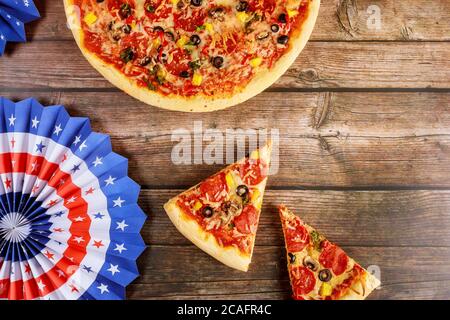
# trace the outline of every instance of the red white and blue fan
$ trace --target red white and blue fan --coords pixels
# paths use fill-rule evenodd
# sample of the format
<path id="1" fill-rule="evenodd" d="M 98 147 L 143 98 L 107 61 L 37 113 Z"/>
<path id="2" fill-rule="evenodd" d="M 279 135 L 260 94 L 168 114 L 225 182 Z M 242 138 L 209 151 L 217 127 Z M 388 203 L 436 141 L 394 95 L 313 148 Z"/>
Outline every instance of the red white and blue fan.
<path id="1" fill-rule="evenodd" d="M 146 247 L 139 233 L 147 217 L 137 204 L 140 187 L 127 176 L 128 162 L 126 158 L 112 152 L 109 136 L 92 132 L 88 118 L 71 118 L 63 106 L 42 107 L 34 98 L 14 103 L 0 96 L 0 299 L 125 299 L 125 287 L 139 275 L 136 260 Z"/>
<path id="2" fill-rule="evenodd" d="M 39 18 L 40 16 L 38 11 L 32 0 L 0 0 L 0 56 L 4 53 L 5 47 L 7 42 L 26 42 L 26 36 L 24 24 L 30 22 Z"/>

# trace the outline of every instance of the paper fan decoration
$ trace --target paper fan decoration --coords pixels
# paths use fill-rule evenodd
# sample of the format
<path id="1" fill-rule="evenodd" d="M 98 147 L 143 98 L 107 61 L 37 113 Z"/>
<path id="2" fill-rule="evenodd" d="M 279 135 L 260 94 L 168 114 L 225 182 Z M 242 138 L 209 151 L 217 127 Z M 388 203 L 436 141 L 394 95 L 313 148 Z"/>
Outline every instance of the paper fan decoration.
<path id="1" fill-rule="evenodd" d="M 139 233 L 147 217 L 137 204 L 140 187 L 127 176 L 128 160 L 112 152 L 109 136 L 92 132 L 88 118 L 71 118 L 63 106 L 42 107 L 34 98 L 15 103 L 0 97 L 0 299 L 125 299 L 125 287 L 139 275 L 135 260 L 145 250 L 145 245 Z"/>
<path id="2" fill-rule="evenodd" d="M 32 0 L 0 0 L 0 56 L 4 53 L 6 42 L 26 42 L 26 37 L 24 24 L 30 22 L 39 18 L 40 16 L 38 11 Z"/>

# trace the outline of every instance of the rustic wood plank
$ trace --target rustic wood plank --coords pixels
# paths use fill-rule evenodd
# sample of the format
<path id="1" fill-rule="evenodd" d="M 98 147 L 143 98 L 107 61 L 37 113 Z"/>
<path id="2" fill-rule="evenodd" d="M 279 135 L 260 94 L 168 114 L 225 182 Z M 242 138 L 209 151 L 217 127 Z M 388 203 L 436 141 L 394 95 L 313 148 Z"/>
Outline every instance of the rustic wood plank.
<path id="1" fill-rule="evenodd" d="M 149 107 L 119 92 L 52 92 L 13 92 L 0 90 L 0 94 L 15 99 L 37 96 L 44 104 L 64 104 L 74 116 L 90 116 L 95 130 L 111 134 L 115 151 L 130 158 L 130 175 L 142 185 L 163 187 L 192 185 L 220 169 L 224 165 L 174 165 L 171 160 L 172 147 L 178 142 L 171 142 L 171 136 L 175 129 L 184 128 L 192 132 L 195 121 L 202 121 L 204 129 L 215 128 L 223 132 L 227 129 L 240 128 L 244 129 L 273 128 L 280 130 L 280 166 L 278 174 L 269 180 L 270 187 L 316 187 L 320 186 L 333 187 L 407 187 L 411 185 L 418 187 L 450 187 L 450 181 L 450 130 L 450 93 L 284 93 L 266 92 L 239 106 L 219 112 L 206 114 L 178 114 Z"/>
<path id="2" fill-rule="evenodd" d="M 427 88 L 450 89 L 450 44 L 441 42 L 428 43 L 340 42 L 311 42 L 289 70 L 276 83 L 272 88 L 296 90 L 300 89 L 331 88 L 335 89 L 358 88 L 384 89 L 389 88 L 423 89 Z M 112 88 L 112 85 L 93 69 L 83 57 L 73 41 L 57 41 L 55 42 L 33 42 L 17 47 L 13 55 L 8 55 L 0 60 L 0 87 L 7 88 L 15 87 L 30 88 Z"/>
<path id="3" fill-rule="evenodd" d="M 268 299 L 288 298 L 290 293 L 288 277 L 287 273 L 284 248 L 280 247 L 256 247 L 252 265 L 247 273 L 233 270 L 215 261 L 195 247 L 177 246 L 151 246 L 140 260 L 141 269 L 143 273 L 130 288 L 128 297 L 137 299 L 152 298 L 182 298 L 211 299 L 217 298 Z M 407 299 L 413 297 L 427 299 L 449 297 L 450 248 L 433 248 L 371 247 L 344 247 L 347 253 L 358 261 L 364 266 L 370 265 L 379 267 L 382 284 L 381 289 L 376 291 L 371 298 L 386 299 L 392 298 L 399 299 Z"/>
<path id="4" fill-rule="evenodd" d="M 448 1 L 444 0 L 429 1 L 423 0 L 404 0 L 398 1 L 380 0 L 376 1 L 370 0 L 326 0 L 322 2 L 319 18 L 311 40 L 332 41 L 352 40 L 350 41 L 369 40 L 419 40 L 446 41 L 450 40 L 450 26 L 445 22 L 450 20 L 450 5 Z M 62 39 L 71 39 L 71 35 L 66 25 L 62 1 L 39 1 L 37 4 L 44 18 L 40 21 L 35 23 L 28 28 L 28 36 L 35 40 Z M 379 6 L 381 15 L 381 22 L 380 29 L 372 27 L 370 18 L 373 13 L 371 9 L 373 5 Z"/>
<path id="5" fill-rule="evenodd" d="M 289 207 L 306 221 L 332 240 L 344 246 L 423 246 L 450 247 L 450 212 L 450 191 L 322 191 L 300 190 L 268 190 L 264 200 L 257 240 L 258 246 L 284 245 L 283 237 L 278 215 L 277 206 L 283 203 Z M 140 205 L 149 215 L 148 221 L 142 231 L 145 243 L 161 245 L 186 245 L 191 243 L 176 230 L 166 215 L 163 209 L 163 204 L 183 190 L 143 190 L 140 197 Z"/>

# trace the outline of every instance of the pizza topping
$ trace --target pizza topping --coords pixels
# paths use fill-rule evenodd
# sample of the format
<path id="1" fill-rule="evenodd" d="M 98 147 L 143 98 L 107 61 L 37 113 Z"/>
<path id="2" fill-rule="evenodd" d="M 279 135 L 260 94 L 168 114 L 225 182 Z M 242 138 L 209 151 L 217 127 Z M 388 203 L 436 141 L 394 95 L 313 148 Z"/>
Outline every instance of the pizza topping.
<path id="1" fill-rule="evenodd" d="M 348 257 L 342 249 L 328 241 L 324 241 L 322 245 L 323 250 L 320 255 L 319 260 L 322 265 L 327 268 L 331 268 L 334 274 L 337 275 L 344 273 L 347 268 L 349 259 Z"/>
<path id="2" fill-rule="evenodd" d="M 290 272 L 294 290 L 294 297 L 298 297 L 298 296 L 310 293 L 314 288 L 316 283 L 316 279 L 314 273 L 306 267 L 301 266 L 297 266 L 291 268 Z"/>
<path id="3" fill-rule="evenodd" d="M 307 230 L 304 226 L 300 225 L 299 226 L 297 222 L 297 226 L 292 226 L 292 230 L 289 230 L 289 231 L 286 236 L 287 247 L 288 251 L 293 252 L 299 252 L 303 250 L 309 243 L 309 234 Z"/>
<path id="4" fill-rule="evenodd" d="M 212 64 L 215 68 L 219 69 L 223 66 L 224 60 L 224 58 L 220 56 L 216 56 L 212 58 Z"/>
<path id="5" fill-rule="evenodd" d="M 236 0 L 218 1 L 183 0 L 178 1 L 148 0 L 144 1 L 120 0 L 100 1 L 72 0 L 81 10 L 82 26 L 85 36 L 83 41 L 85 48 L 97 55 L 100 59 L 116 68 L 140 86 L 145 86 L 164 95 L 176 94 L 181 96 L 233 94 L 248 84 L 260 70 L 270 69 L 286 51 L 289 38 L 293 30 L 298 30 L 307 17 L 309 0 L 290 1 L 278 0 L 262 1 L 258 0 L 240 1 Z M 133 59 L 128 53 L 123 60 L 121 52 L 129 48 L 133 51 Z M 157 64 L 162 71 L 158 74 L 151 71 Z M 147 57 L 146 64 L 140 62 Z M 194 70 L 186 66 L 195 65 Z"/>
<path id="6" fill-rule="evenodd" d="M 288 252 L 290 253 L 288 253 L 289 261 L 291 264 L 295 263 L 296 259 L 296 255 L 293 253 Z"/>
<path id="7" fill-rule="evenodd" d="M 282 35 L 277 38 L 277 42 L 282 45 L 286 45 L 288 43 L 289 37 L 286 35 Z"/>
<path id="8" fill-rule="evenodd" d="M 236 190 L 236 194 L 242 198 L 247 200 L 248 198 L 249 190 L 247 186 L 245 185 L 239 185 Z"/>
<path id="9" fill-rule="evenodd" d="M 217 202 L 222 201 L 225 197 L 228 190 L 226 182 L 224 173 L 220 173 L 208 179 L 201 183 L 199 189 L 202 194 L 206 199 L 210 201 Z"/>
<path id="10" fill-rule="evenodd" d="M 309 269 L 313 271 L 317 271 L 319 267 L 318 262 L 314 260 L 314 259 L 307 255 L 307 256 L 304 257 L 303 261 L 303 265 Z"/>
<path id="11" fill-rule="evenodd" d="M 125 48 L 120 54 L 120 57 L 123 62 L 127 63 L 133 60 L 134 58 L 134 53 L 132 48 L 131 47 L 127 47 L 129 48 Z"/>
<path id="12" fill-rule="evenodd" d="M 243 209 L 241 214 L 235 218 L 234 222 L 238 231 L 244 234 L 248 234 L 254 232 L 258 219 L 258 214 L 256 208 L 252 205 L 248 205 L 243 208 Z"/>
<path id="13" fill-rule="evenodd" d="M 332 276 L 331 271 L 327 269 L 324 269 L 320 270 L 318 275 L 319 279 L 323 282 L 327 282 L 331 280 Z"/>
<path id="14" fill-rule="evenodd" d="M 202 215 L 207 218 L 209 218 L 213 216 L 214 212 L 214 210 L 209 206 L 205 206 L 202 210 Z"/>
<path id="15" fill-rule="evenodd" d="M 127 3 L 125 3 L 121 5 L 119 12 L 120 17 L 123 19 L 124 19 L 128 18 L 131 14 L 132 10 L 131 6 Z"/>
<path id="16" fill-rule="evenodd" d="M 333 290 L 332 286 L 328 283 L 324 282 L 321 286 L 319 292 L 320 295 L 324 297 L 331 296 L 333 292 Z"/>

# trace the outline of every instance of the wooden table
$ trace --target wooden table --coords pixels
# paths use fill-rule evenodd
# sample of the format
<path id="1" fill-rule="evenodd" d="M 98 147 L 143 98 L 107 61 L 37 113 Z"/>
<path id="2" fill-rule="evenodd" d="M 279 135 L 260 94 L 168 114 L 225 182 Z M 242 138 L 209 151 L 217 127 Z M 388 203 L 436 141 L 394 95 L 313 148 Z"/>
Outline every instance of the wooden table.
<path id="1" fill-rule="evenodd" d="M 140 204 L 149 217 L 142 234 L 149 247 L 139 261 L 141 275 L 128 289 L 129 299 L 219 298 L 226 299 L 284 299 L 290 296 L 282 234 L 275 206 L 282 201 L 344 249 L 364 266 L 375 265 L 381 267 L 382 289 L 372 294 L 371 299 L 450 299 L 450 0 L 398 0 L 324 0 L 313 37 L 302 54 L 286 74 L 270 89 L 247 102 L 228 110 L 207 114 L 184 114 L 165 111 L 142 104 L 111 86 L 83 58 L 65 24 L 62 0 L 38 1 L 44 18 L 28 27 L 30 42 L 9 47 L 8 54 L 0 59 L 0 94 L 15 100 L 35 96 L 44 104 L 64 104 L 73 116 L 90 116 L 94 130 L 111 134 L 114 150 L 129 158 L 130 176 L 142 185 Z M 217 171 L 222 166 L 196 165 L 176 166 L 171 163 L 172 131 L 178 128 L 192 129 L 194 121 L 203 121 L 204 128 L 278 128 L 280 132 L 280 171 L 270 178 L 257 238 L 254 260 L 248 273 L 234 271 L 217 262 L 195 247 L 178 233 L 162 210 L 162 203 L 182 190 Z M 375 30 L 367 26 L 369 5 L 381 7 L 381 30 Z"/>

